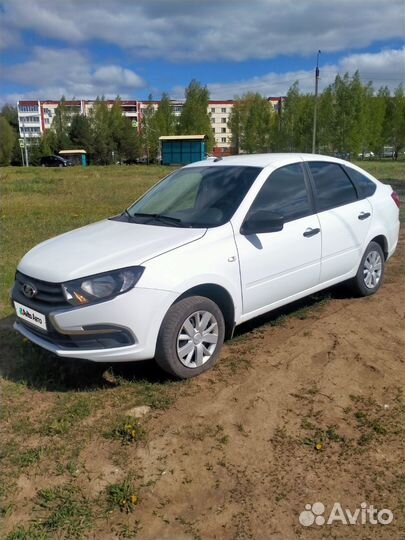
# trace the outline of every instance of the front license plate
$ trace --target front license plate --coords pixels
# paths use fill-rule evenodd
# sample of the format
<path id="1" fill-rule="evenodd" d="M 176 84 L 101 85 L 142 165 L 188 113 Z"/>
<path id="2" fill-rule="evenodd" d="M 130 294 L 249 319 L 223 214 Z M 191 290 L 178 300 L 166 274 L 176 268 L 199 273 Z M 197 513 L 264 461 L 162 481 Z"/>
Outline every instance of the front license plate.
<path id="1" fill-rule="evenodd" d="M 46 317 L 42 314 L 31 308 L 25 306 L 17 302 L 13 302 L 15 307 L 17 316 L 21 319 L 27 322 L 44 330 L 47 330 Z"/>

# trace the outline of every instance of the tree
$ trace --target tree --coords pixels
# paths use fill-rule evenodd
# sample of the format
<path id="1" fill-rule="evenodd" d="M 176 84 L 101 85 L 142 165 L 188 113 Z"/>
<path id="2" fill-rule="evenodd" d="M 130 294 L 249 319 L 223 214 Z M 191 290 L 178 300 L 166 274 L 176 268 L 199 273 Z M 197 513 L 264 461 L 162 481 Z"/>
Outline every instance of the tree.
<path id="1" fill-rule="evenodd" d="M 143 152 L 146 157 L 148 163 L 157 159 L 159 148 L 159 143 L 158 139 L 159 135 L 156 128 L 155 118 L 156 112 L 152 102 L 152 96 L 149 94 L 149 102 L 146 108 L 143 112 L 141 122 L 141 137 Z"/>
<path id="2" fill-rule="evenodd" d="M 207 150 L 210 151 L 214 144 L 214 138 L 210 118 L 208 114 L 209 94 L 207 87 L 203 87 L 198 81 L 192 80 L 185 91 L 185 102 L 180 116 L 178 128 L 178 133 L 182 135 L 206 135 L 207 139 Z"/>
<path id="3" fill-rule="evenodd" d="M 1 110 L 1 116 L 3 116 L 8 122 L 13 129 L 18 133 L 19 129 L 18 120 L 18 115 L 17 108 L 14 106 L 8 103 L 4 104 Z"/>
<path id="4" fill-rule="evenodd" d="M 92 147 L 92 139 L 91 126 L 89 118 L 81 114 L 77 114 L 72 117 L 69 133 L 69 137 L 73 146 L 77 149 L 85 149 L 87 153 L 91 153 Z"/>
<path id="5" fill-rule="evenodd" d="M 10 165 L 12 157 L 14 145 L 15 145 L 16 137 L 15 131 L 5 117 L 0 116 L 0 165 L 5 166 Z"/>
<path id="6" fill-rule="evenodd" d="M 56 133 L 51 129 L 47 129 L 43 134 L 41 138 L 40 144 L 41 154 L 43 156 L 47 156 L 55 154 L 57 152 L 56 147 L 57 149 Z"/>
<path id="7" fill-rule="evenodd" d="M 154 124 L 155 128 L 160 136 L 169 135 L 174 135 L 176 131 L 177 119 L 173 112 L 168 93 L 163 93 L 159 105 L 158 109 L 154 117 Z"/>
<path id="8" fill-rule="evenodd" d="M 63 95 L 55 112 L 55 117 L 52 123 L 52 129 L 54 130 L 56 137 L 56 150 L 58 151 L 70 148 L 69 129 L 70 120 L 70 116 L 68 110 L 66 106 L 66 100 Z"/>
<path id="9" fill-rule="evenodd" d="M 405 103 L 404 88 L 401 83 L 395 91 L 392 100 L 392 138 L 391 140 L 395 150 L 397 152 L 405 146 Z"/>
<path id="10" fill-rule="evenodd" d="M 123 121 L 122 138 L 120 146 L 121 158 L 126 159 L 132 161 L 140 157 L 141 157 L 141 139 L 138 133 L 137 127 L 132 126 L 132 122 L 130 118 L 125 118 L 124 116 Z"/>
<path id="11" fill-rule="evenodd" d="M 232 135 L 232 146 L 239 151 L 243 151 L 248 153 L 267 152 L 271 149 L 271 136 L 274 129 L 272 119 L 273 115 L 272 106 L 266 98 L 257 93 L 247 93 L 235 103 L 229 121 L 229 125 Z"/>
<path id="12" fill-rule="evenodd" d="M 283 113 L 281 129 L 281 146 L 280 150 L 290 151 L 298 150 L 299 141 L 300 107 L 302 99 L 300 92 L 298 80 L 292 85 L 287 92 L 286 100 Z"/>
<path id="13" fill-rule="evenodd" d="M 112 152 L 114 148 L 111 131 L 108 106 L 103 96 L 101 99 L 97 98 L 91 113 L 90 120 L 92 129 L 93 149 L 93 160 L 96 164 L 105 165 L 111 163 L 112 157 Z"/>

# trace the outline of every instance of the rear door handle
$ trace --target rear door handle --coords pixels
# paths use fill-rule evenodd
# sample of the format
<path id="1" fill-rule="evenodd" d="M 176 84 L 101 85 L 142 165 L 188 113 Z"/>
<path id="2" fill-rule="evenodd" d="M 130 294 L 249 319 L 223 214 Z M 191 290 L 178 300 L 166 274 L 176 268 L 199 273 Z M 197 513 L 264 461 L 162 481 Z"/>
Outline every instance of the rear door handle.
<path id="1" fill-rule="evenodd" d="M 320 228 L 307 228 L 303 234 L 304 237 L 311 237 L 319 233 L 320 233 Z"/>
<path id="2" fill-rule="evenodd" d="M 370 217 L 370 212 L 362 212 L 358 215 L 358 219 L 360 220 L 364 220 Z"/>

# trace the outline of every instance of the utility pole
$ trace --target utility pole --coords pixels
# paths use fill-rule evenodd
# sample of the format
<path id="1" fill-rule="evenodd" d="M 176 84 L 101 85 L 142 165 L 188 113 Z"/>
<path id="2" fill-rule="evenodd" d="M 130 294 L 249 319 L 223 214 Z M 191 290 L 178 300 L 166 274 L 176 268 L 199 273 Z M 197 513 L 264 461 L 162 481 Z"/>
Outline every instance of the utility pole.
<path id="1" fill-rule="evenodd" d="M 318 96 L 319 70 L 319 56 L 322 50 L 318 50 L 317 56 L 317 60 L 315 74 L 315 93 L 314 110 L 313 129 L 312 152 L 313 153 L 317 152 L 316 151 L 316 140 L 317 118 L 317 108 Z"/>

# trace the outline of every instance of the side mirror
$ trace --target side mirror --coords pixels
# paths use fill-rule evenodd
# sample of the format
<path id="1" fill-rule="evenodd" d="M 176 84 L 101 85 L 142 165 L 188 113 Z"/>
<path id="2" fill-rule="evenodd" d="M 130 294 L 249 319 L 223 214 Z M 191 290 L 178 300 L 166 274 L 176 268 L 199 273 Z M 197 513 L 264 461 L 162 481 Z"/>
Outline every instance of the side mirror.
<path id="1" fill-rule="evenodd" d="M 268 212 L 260 210 L 247 215 L 241 227 L 240 232 L 243 235 L 248 235 L 281 231 L 284 225 L 284 219 L 282 215 L 275 212 Z"/>

